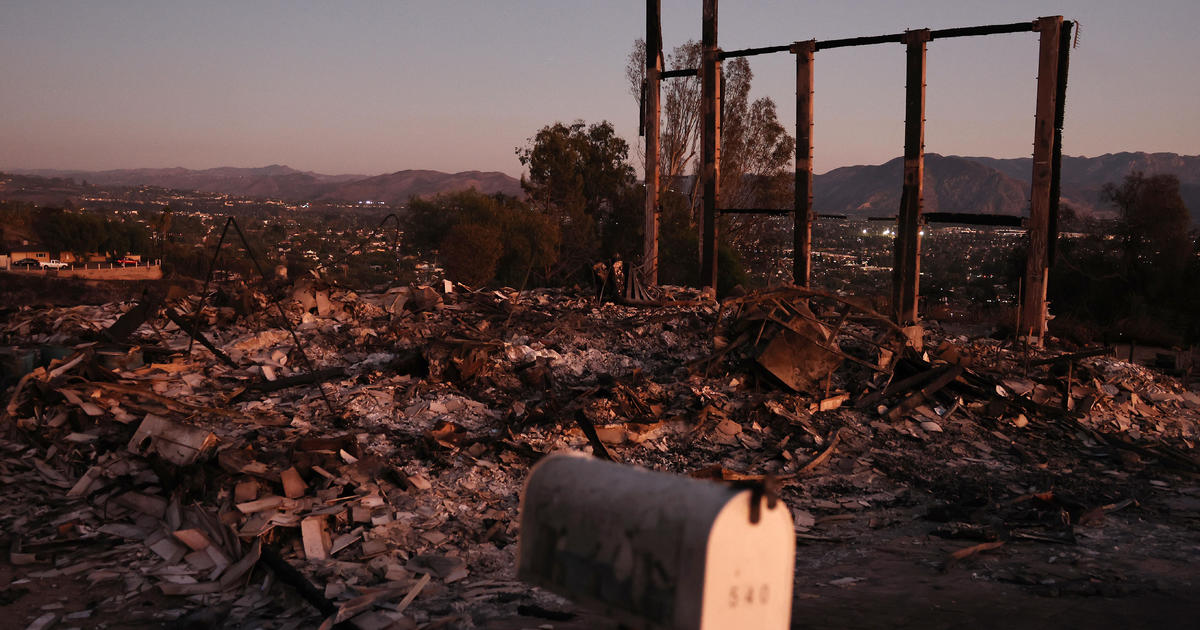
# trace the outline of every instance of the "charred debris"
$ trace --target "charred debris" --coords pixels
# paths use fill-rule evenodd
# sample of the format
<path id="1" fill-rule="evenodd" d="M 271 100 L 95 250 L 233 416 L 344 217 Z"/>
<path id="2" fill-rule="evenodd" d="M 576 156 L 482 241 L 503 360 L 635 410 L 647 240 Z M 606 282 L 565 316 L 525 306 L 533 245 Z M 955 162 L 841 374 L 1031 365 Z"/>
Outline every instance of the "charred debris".
<path id="1" fill-rule="evenodd" d="M 546 453 L 563 449 L 723 482 L 761 484 L 790 505 L 800 545 L 852 546 L 913 525 L 938 544 L 939 571 L 1022 548 L 1056 547 L 1082 554 L 1103 534 L 1106 518 L 1154 519 L 1166 501 L 1198 501 L 1200 399 L 1183 379 L 1110 357 L 1106 350 L 1049 343 L 1045 349 L 946 329 L 936 323 L 902 329 L 862 301 L 791 286 L 717 301 L 695 290 L 665 288 L 657 299 L 622 305 L 570 290 L 471 290 L 451 282 L 361 294 L 308 280 L 263 290 L 233 283 L 216 284 L 207 299 L 178 288 L 126 302 L 59 308 L 21 308 L 0 327 L 5 384 L 0 423 L 0 538 L 20 577 L 5 588 L 5 600 L 18 601 L 34 582 L 69 578 L 89 585 L 87 600 L 44 606 L 23 623 L 99 626 L 112 621 L 264 627 L 473 627 L 499 617 L 529 617 L 528 626 L 570 620 L 579 613 L 566 601 L 525 586 L 514 579 L 518 495 L 528 468 Z M 1048 581 L 1003 563 L 973 569 L 984 579 L 1014 581 L 1035 589 L 1128 589 L 1139 581 L 1103 573 Z M 799 586 L 845 587 L 857 579 L 822 574 L 810 565 L 797 573 Z"/>

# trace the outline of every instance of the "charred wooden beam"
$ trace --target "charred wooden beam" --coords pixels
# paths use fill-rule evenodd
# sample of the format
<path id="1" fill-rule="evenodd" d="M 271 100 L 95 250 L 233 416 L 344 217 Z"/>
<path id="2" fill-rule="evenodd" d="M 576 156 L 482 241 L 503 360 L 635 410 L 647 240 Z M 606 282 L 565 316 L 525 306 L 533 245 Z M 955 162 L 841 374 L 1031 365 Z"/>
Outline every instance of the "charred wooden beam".
<path id="1" fill-rule="evenodd" d="M 198 322 L 193 325 L 185 320 L 182 315 L 178 313 L 171 307 L 168 307 L 163 310 L 170 320 L 183 331 L 189 335 L 191 339 L 198 342 L 211 352 L 214 356 L 227 365 L 232 368 L 237 369 L 241 367 L 226 354 L 209 341 L 205 335 L 198 328 Z"/>
<path id="2" fill-rule="evenodd" d="M 717 210 L 719 214 L 737 214 L 760 215 L 787 216 L 794 213 L 794 209 L 786 208 L 730 208 Z"/>
<path id="3" fill-rule="evenodd" d="M 895 259 L 893 273 L 893 309 L 895 321 L 899 324 L 915 323 L 918 319 L 918 307 L 920 256 L 920 219 L 923 201 L 925 84 L 926 72 L 926 45 L 931 34 L 927 29 L 906 32 L 904 38 L 907 49 L 906 80 L 906 106 L 903 186 L 895 245 Z"/>
<path id="4" fill-rule="evenodd" d="M 778 45 L 772 46 L 725 51 L 720 52 L 719 56 L 721 60 L 740 57 L 744 57 L 783 52 L 790 52 L 793 45 Z"/>
<path id="5" fill-rule="evenodd" d="M 1048 273 L 1048 241 L 1053 153 L 1055 137 L 1054 125 L 1057 106 L 1059 48 L 1062 20 L 1062 16 L 1040 17 L 1035 23 L 1035 29 L 1040 35 L 1039 63 L 1035 120 L 1034 147 L 1028 239 L 1028 247 L 1021 305 L 1019 334 L 1031 338 L 1035 345 L 1040 346 L 1046 330 L 1046 297 Z"/>
<path id="6" fill-rule="evenodd" d="M 902 43 L 904 34 L 890 34 L 888 35 L 857 37 L 818 41 L 817 44 L 817 50 L 822 50 L 846 47 L 850 47 L 888 43 Z"/>
<path id="7" fill-rule="evenodd" d="M 930 31 L 930 40 L 1024 32 L 1035 31 L 1034 22 L 1018 22 L 1013 23 L 942 29 Z M 904 43 L 905 33 L 895 33 L 875 36 L 865 36 L 815 41 L 815 50 L 821 50 L 882 44 L 887 43 Z M 725 59 L 783 52 L 791 52 L 793 45 L 776 45 L 719 52 L 720 59 Z M 666 72 L 663 78 L 671 78 L 697 75 L 697 69 L 682 69 Z"/>
<path id="8" fill-rule="evenodd" d="M 924 223 L 949 223 L 974 225 L 1020 227 L 1024 226 L 1024 217 L 1016 215 L 982 214 L 951 212 L 932 212 L 923 214 Z"/>
<path id="9" fill-rule="evenodd" d="M 340 367 L 325 368 L 312 372 L 280 378 L 273 381 L 256 381 L 248 386 L 248 390 L 265 393 L 277 391 L 297 386 L 324 382 L 346 376 L 346 368 Z"/>
<path id="10" fill-rule="evenodd" d="M 1055 258 L 1057 240 L 1059 231 L 1059 216 L 1061 188 L 1062 137 L 1065 115 L 1065 105 L 1071 37 L 1073 23 L 1065 20 L 1061 26 L 1056 92 L 1054 132 L 1054 141 L 1051 167 L 1052 171 L 1050 187 L 1050 211 L 1047 250 L 1047 258 L 1048 266 L 1053 266 Z"/>
<path id="11" fill-rule="evenodd" d="M 1104 347 L 1072 353 L 1036 360 L 1029 362 L 1029 366 L 1033 367 L 1035 366 L 1059 364 L 1066 362 L 1072 362 L 1077 360 L 1099 356 L 1105 356 L 1111 354 L 1112 348 L 1108 346 Z"/>
<path id="12" fill-rule="evenodd" d="M 656 285 L 658 281 L 659 178 L 660 120 L 660 74 L 662 70 L 661 31 L 661 0 L 647 0 L 646 73 L 644 108 L 646 157 L 645 172 L 644 242 L 642 266 L 642 277 L 648 285 Z"/>
<path id="13" fill-rule="evenodd" d="M 135 306 L 125 313 L 107 329 L 103 331 L 103 335 L 111 341 L 116 342 L 122 342 L 129 338 L 133 333 L 138 328 L 154 315 L 162 304 L 164 295 L 160 292 L 147 290 Z"/>
<path id="14" fill-rule="evenodd" d="M 721 69 L 719 53 L 717 46 L 718 20 L 718 0 L 704 0 L 702 23 L 702 70 L 701 74 L 702 144 L 703 210 L 701 241 L 700 283 L 702 287 L 716 287 L 718 234 L 717 225 L 720 168 L 721 98 Z"/>
<path id="15" fill-rule="evenodd" d="M 796 57 L 796 103 L 794 207 L 793 246 L 793 284 L 808 288 L 811 277 L 811 245 L 813 166 L 813 145 L 812 140 L 813 118 L 813 57 L 816 49 L 815 40 L 793 43 L 792 50 Z"/>
<path id="16" fill-rule="evenodd" d="M 695 68 L 688 69 L 664 70 L 659 77 L 663 79 L 692 77 L 698 76 L 699 70 Z"/>
<path id="17" fill-rule="evenodd" d="M 1030 32 L 1034 30 L 1034 22 L 1027 21 L 1014 23 L 966 27 L 959 27 L 934 30 L 930 32 L 930 39 L 932 40 L 962 37 L 1025 32 Z"/>

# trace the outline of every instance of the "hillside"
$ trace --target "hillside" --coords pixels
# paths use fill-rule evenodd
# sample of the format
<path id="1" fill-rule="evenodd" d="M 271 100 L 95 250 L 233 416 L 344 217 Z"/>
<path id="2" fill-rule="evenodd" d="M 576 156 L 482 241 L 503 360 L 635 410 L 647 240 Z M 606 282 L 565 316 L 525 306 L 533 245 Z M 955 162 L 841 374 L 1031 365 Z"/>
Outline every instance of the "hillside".
<path id="1" fill-rule="evenodd" d="M 1105 183 L 1118 183 L 1130 172 L 1141 171 L 1147 174 L 1171 174 L 1179 177 L 1181 184 L 1181 193 L 1195 223 L 1200 221 L 1200 156 L 1183 156 L 1172 153 L 1119 152 L 1091 158 L 1063 156 L 1062 188 L 1064 200 L 1083 210 L 1105 212 L 1110 211 L 1099 194 Z M 1027 188 L 1032 172 L 1032 158 L 1003 159 L 983 157 L 965 157 L 971 160 L 992 168 L 1019 181 Z"/>
<path id="2" fill-rule="evenodd" d="M 1020 215 L 1026 210 L 1028 194 L 1027 186 L 997 170 L 968 159 L 927 153 L 924 191 L 925 211 L 963 212 Z M 903 158 L 897 158 L 881 165 L 843 167 L 814 177 L 814 208 L 820 213 L 856 216 L 890 216 L 898 212 L 903 174 Z"/>
<path id="3" fill-rule="evenodd" d="M 498 172 L 469 171 L 452 174 L 428 170 L 408 170 L 341 183 L 314 198 L 322 200 L 338 201 L 379 200 L 393 204 L 406 202 L 410 197 L 422 197 L 473 188 L 485 193 L 501 193 L 517 196 L 522 194 L 519 181 L 505 174 Z"/>
<path id="4" fill-rule="evenodd" d="M 281 164 L 255 168 L 224 167 L 200 170 L 180 168 L 148 169 L 126 169 L 103 171 L 17 170 L 12 172 L 42 177 L 72 179 L 96 185 L 126 187 L 146 185 L 178 190 L 191 190 L 221 193 L 246 197 L 272 198 L 293 201 L 315 200 L 340 201 L 383 200 L 392 203 L 401 203 L 415 196 L 423 196 L 474 188 L 486 193 L 521 194 L 519 181 L 503 173 L 472 171 L 450 173 L 428 170 L 407 170 L 379 176 L 349 175 L 330 175 L 296 170 Z"/>
<path id="5" fill-rule="evenodd" d="M 1027 213 L 1032 164 L 1031 158 L 1001 158 L 950 156 L 928 153 L 926 157 L 924 198 L 926 212 L 936 211 L 1022 215 Z M 1182 196 L 1194 220 L 1200 223 L 1200 156 L 1182 156 L 1171 153 L 1140 153 L 1124 152 L 1091 158 L 1063 156 L 1062 200 L 1085 214 L 1110 214 L 1114 211 L 1102 200 L 1101 191 L 1105 184 L 1118 183 L 1131 171 L 1141 171 L 1147 174 L 1173 174 L 1180 178 Z M 903 171 L 903 158 L 896 158 L 884 164 L 842 167 L 814 177 L 814 205 L 817 212 L 855 216 L 892 216 L 898 211 Z"/>

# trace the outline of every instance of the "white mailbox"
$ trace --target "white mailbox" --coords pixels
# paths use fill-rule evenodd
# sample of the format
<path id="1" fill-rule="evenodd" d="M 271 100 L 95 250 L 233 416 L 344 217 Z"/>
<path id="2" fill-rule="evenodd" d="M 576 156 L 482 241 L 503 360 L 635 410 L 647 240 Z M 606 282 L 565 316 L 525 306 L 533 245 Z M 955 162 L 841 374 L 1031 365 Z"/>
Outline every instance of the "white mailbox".
<path id="1" fill-rule="evenodd" d="M 632 627 L 675 629 L 785 629 L 789 626 L 794 565 L 795 537 L 790 510 L 780 501 L 769 507 L 767 500 L 754 491 L 599 460 L 578 454 L 555 454 L 542 459 L 529 473 L 521 500 L 518 578 L 597 609 Z"/>

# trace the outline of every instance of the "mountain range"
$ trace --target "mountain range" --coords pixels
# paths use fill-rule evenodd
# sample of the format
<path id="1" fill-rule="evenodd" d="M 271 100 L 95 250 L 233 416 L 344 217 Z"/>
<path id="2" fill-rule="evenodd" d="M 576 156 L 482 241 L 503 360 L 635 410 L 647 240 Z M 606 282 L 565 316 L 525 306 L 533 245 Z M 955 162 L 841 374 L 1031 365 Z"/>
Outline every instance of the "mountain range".
<path id="1" fill-rule="evenodd" d="M 98 171 L 39 170 L 12 170 L 17 174 L 86 181 L 90 184 L 109 187 L 155 186 L 169 189 L 214 192 L 246 197 L 270 198 L 291 201 L 382 201 L 395 205 L 404 203 L 413 197 L 422 197 L 472 188 L 488 193 L 522 194 L 519 180 L 500 172 L 470 171 L 451 173 L 429 170 L 406 170 L 377 176 L 355 175 L 329 175 L 297 170 L 281 164 L 255 168 L 222 167 L 200 170 L 181 168 L 153 168 Z"/>
<path id="2" fill-rule="evenodd" d="M 948 156 L 926 153 L 924 187 L 924 211 L 1027 215 L 1033 159 Z M 1103 198 L 1101 190 L 1107 183 L 1119 184 L 1128 173 L 1138 170 L 1147 174 L 1170 174 L 1179 177 L 1182 195 L 1194 221 L 1200 222 L 1200 156 L 1182 156 L 1172 153 L 1123 152 L 1095 157 L 1062 157 L 1061 200 L 1083 214 L 1108 215 L 1115 212 Z M 897 158 L 881 165 L 842 167 L 814 177 L 814 209 L 820 213 L 860 216 L 890 216 L 898 212 L 903 172 L 903 158 Z"/>
<path id="3" fill-rule="evenodd" d="M 519 180 L 500 172 L 465 171 L 453 174 L 429 170 L 407 170 L 381 175 L 328 175 L 273 165 L 259 168 L 226 167 L 200 170 L 175 168 L 96 171 L 16 170 L 11 172 L 28 175 L 84 180 L 91 184 L 105 186 L 133 186 L 144 185 L 296 201 L 383 201 L 396 206 L 413 198 L 472 188 L 487 193 L 522 194 Z M 1027 215 L 1032 166 L 1031 158 L 1005 158 L 949 156 L 927 153 L 923 209 L 930 211 Z M 1195 221 L 1200 221 L 1200 156 L 1183 156 L 1172 153 L 1121 152 L 1094 157 L 1063 156 L 1062 200 L 1084 214 L 1112 214 L 1101 193 L 1104 184 L 1120 183 L 1126 174 L 1136 170 L 1149 174 L 1173 174 L 1180 178 L 1182 195 Z M 895 215 L 899 205 L 904 160 L 897 158 L 880 165 L 847 166 L 814 176 L 814 204 L 816 212 L 860 217 Z"/>

